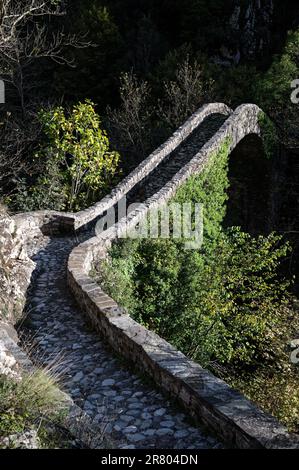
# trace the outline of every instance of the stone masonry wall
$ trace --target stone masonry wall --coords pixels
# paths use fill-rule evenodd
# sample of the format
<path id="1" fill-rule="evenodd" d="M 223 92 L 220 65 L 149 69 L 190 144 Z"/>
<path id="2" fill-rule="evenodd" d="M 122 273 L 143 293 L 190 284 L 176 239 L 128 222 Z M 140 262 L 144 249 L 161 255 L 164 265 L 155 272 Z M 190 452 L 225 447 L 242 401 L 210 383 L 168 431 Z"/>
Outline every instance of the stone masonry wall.
<path id="1" fill-rule="evenodd" d="M 1 300 L 0 313 L 0 321 L 4 321 L 13 325 L 20 317 L 24 306 L 27 289 L 30 283 L 32 273 L 35 267 L 30 258 L 39 248 L 41 243 L 46 243 L 48 235 L 58 234 L 65 223 L 65 215 L 58 212 L 50 211 L 38 211 L 30 213 L 19 214 L 12 217 L 2 208 L 0 208 L 0 296 Z"/>
<path id="2" fill-rule="evenodd" d="M 110 194 L 105 197 L 98 203 L 85 210 L 78 212 L 74 215 L 74 228 L 77 229 L 99 216 L 106 211 L 116 203 L 146 176 L 158 166 L 161 162 L 166 160 L 174 149 L 178 147 L 207 117 L 213 114 L 221 114 L 229 116 L 233 111 L 223 103 L 211 103 L 203 106 L 196 112 L 180 127 L 174 132 L 170 138 L 138 165 L 138 167 L 134 170 L 115 187 Z"/>

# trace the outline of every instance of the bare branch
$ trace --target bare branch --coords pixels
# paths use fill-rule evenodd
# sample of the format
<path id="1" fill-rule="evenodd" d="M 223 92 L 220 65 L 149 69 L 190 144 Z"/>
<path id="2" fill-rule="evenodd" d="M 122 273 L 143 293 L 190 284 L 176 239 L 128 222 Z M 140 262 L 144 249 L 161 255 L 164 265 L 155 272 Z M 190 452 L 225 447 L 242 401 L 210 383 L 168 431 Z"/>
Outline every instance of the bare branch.
<path id="1" fill-rule="evenodd" d="M 28 88 L 32 89 L 33 76 L 27 81 L 25 72 L 29 65 L 34 61 L 38 59 L 47 58 L 52 60 L 59 64 L 70 66 L 74 66 L 73 59 L 65 52 L 67 48 L 84 48 L 92 45 L 84 39 L 86 37 L 80 37 L 66 33 L 62 30 L 55 33 L 49 33 L 47 26 L 36 19 L 41 16 L 63 15 L 64 13 L 54 0 L 0 0 L 0 74 L 4 80 L 13 84 L 19 95 L 23 114 L 26 112 L 25 105 L 25 92 Z"/>
<path id="2" fill-rule="evenodd" d="M 3 45 L 13 40 L 17 33 L 18 28 L 22 27 L 26 22 L 30 18 L 38 16 L 53 15 L 59 15 L 63 14 L 57 5 L 54 9 L 53 2 L 42 0 L 27 0 L 23 1 L 15 0 L 2 0 L 0 4 L 1 5 L 0 26 L 0 41 Z"/>

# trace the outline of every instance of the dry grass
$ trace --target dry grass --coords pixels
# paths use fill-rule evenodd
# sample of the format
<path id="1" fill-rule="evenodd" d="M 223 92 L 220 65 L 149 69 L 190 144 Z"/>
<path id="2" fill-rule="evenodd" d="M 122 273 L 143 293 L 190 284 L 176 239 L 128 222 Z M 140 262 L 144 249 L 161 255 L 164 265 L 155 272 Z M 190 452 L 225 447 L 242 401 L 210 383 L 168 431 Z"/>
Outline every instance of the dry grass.
<path id="1" fill-rule="evenodd" d="M 67 408 L 66 402 L 62 393 L 58 387 L 57 376 L 50 370 L 44 370 L 38 369 L 31 373 L 25 373 L 21 381 L 10 379 L 4 376 L 0 377 L 0 436 L 3 437 L 30 429 L 38 428 L 44 417 L 48 419 L 58 419 Z"/>

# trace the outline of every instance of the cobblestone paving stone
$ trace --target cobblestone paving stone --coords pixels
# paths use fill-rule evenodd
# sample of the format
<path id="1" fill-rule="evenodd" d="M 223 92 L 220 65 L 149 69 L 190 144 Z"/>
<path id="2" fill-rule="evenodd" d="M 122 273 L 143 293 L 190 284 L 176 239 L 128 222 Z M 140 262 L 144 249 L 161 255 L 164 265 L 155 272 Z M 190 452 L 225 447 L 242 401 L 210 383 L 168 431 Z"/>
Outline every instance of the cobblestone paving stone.
<path id="1" fill-rule="evenodd" d="M 194 426 L 184 412 L 175 406 L 152 385 L 137 376 L 119 359 L 112 352 L 98 334 L 92 331 L 79 308 L 75 304 L 68 289 L 66 279 L 66 266 L 68 257 L 71 251 L 80 241 L 74 237 L 51 239 L 33 258 L 37 265 L 35 274 L 29 291 L 27 308 L 28 318 L 24 330 L 24 340 L 33 339 L 36 346 L 34 354 L 43 365 L 61 361 L 60 367 L 63 371 L 64 388 L 79 406 L 88 414 L 95 424 L 105 424 L 105 435 L 111 440 L 114 448 L 198 449 L 223 447 L 221 443 L 202 428 Z M 157 170 L 154 175 L 155 181 L 157 177 Z M 161 171 L 165 172 L 165 167 L 161 167 Z"/>

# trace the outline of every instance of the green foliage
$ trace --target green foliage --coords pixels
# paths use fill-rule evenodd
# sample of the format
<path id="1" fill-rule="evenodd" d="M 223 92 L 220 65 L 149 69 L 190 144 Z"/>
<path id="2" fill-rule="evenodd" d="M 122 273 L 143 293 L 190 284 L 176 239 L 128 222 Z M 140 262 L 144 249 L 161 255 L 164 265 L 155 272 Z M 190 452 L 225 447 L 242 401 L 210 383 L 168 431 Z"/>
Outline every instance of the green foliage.
<path id="1" fill-rule="evenodd" d="M 292 94 L 291 84 L 299 75 L 299 63 L 298 59 L 299 41 L 299 29 L 289 33 L 286 45 L 283 52 L 280 56 L 276 56 L 270 68 L 259 81 L 256 82 L 256 100 L 263 110 L 268 113 L 278 126 L 280 130 L 280 137 L 288 146 L 298 146 L 299 139 L 298 130 L 298 106 L 291 102 L 291 92 Z"/>
<path id="2" fill-rule="evenodd" d="M 100 128 L 101 122 L 99 117 L 95 112 L 93 102 L 87 101 L 74 106 L 69 116 L 66 116 L 64 109 L 60 107 L 50 111 L 41 111 L 40 117 L 46 135 L 49 141 L 46 147 L 41 150 L 37 156 L 48 160 L 50 165 L 55 164 L 61 168 L 62 174 L 67 190 L 67 209 L 74 210 L 84 207 L 100 198 L 110 187 L 113 183 L 119 159 L 118 153 L 109 150 L 109 141 L 105 131 Z M 43 180 L 42 185 L 48 182 Z"/>
<path id="3" fill-rule="evenodd" d="M 271 353 L 271 339 L 278 321 L 278 312 L 282 307 L 284 300 L 284 295 L 288 284 L 280 280 L 278 273 L 281 261 L 287 253 L 287 246 L 277 247 L 281 237 L 273 235 L 266 237 L 253 238 L 234 227 L 219 237 L 216 247 L 214 246 L 203 266 L 200 259 L 198 274 L 194 279 L 196 288 L 192 293 L 190 316 L 194 315 L 201 331 L 200 342 L 195 335 L 187 340 L 186 344 L 191 354 L 201 360 L 201 349 L 206 357 L 223 364 L 234 363 L 249 364 Z"/>
<path id="4" fill-rule="evenodd" d="M 275 125 L 271 120 L 264 112 L 260 112 L 258 121 L 261 129 L 261 135 L 263 142 L 266 157 L 269 158 L 273 157 L 278 150 L 279 144 L 279 140 L 277 132 Z"/>
<path id="5" fill-rule="evenodd" d="M 299 39 L 299 30 L 296 30 L 289 33 L 286 45 L 283 52 L 280 56 L 276 56 L 271 66 L 263 78 L 257 84 L 257 91 L 256 91 L 259 102 L 266 110 L 271 110 L 276 108 L 281 109 L 290 102 L 291 86 L 291 82 L 298 77 L 299 67 L 298 59 Z"/>
<path id="6" fill-rule="evenodd" d="M 36 184 L 32 185 L 28 184 L 27 178 L 22 178 L 17 181 L 17 185 L 16 192 L 13 196 L 6 198 L 7 203 L 11 209 L 21 212 L 33 211 L 38 209 L 59 210 L 63 210 L 66 208 L 67 200 L 67 187 L 65 184 L 64 179 L 57 162 L 52 162 L 52 164 L 45 164 L 44 173 L 37 178 Z"/>
<path id="7" fill-rule="evenodd" d="M 178 190 L 171 202 L 183 204 L 184 202 L 201 203 L 203 207 L 204 239 L 210 242 L 216 239 L 221 229 L 221 224 L 226 214 L 227 190 L 229 186 L 228 171 L 228 159 L 231 143 L 229 138 L 212 157 L 208 165 L 200 174 L 191 176 Z"/>
<path id="8" fill-rule="evenodd" d="M 109 142 L 106 132 L 101 129 L 101 122 L 99 116 L 95 113 L 93 102 L 87 101 L 74 106 L 68 116 L 62 107 L 41 111 L 39 117 L 44 130 L 46 143 L 42 144 L 35 157 L 39 168 L 43 168 L 37 182 L 28 189 L 26 184 L 21 184 L 19 193 L 13 203 L 20 209 L 33 209 L 42 208 L 62 210 L 79 210 L 99 200 L 110 188 L 114 184 L 119 160 L 119 153 L 109 150 Z"/>
<path id="9" fill-rule="evenodd" d="M 216 244 L 206 246 L 203 251 L 185 250 L 182 243 L 171 240 L 144 240 L 138 244 L 130 242 L 113 249 L 112 260 L 104 269 L 111 274 L 105 280 L 104 285 L 115 298 L 126 307 L 134 318 L 148 327 L 156 331 L 191 357 L 206 365 L 213 361 L 224 364 L 235 363 L 250 364 L 261 358 L 269 357 L 274 354 L 272 347 L 272 338 L 280 319 L 279 313 L 286 298 L 285 294 L 288 284 L 279 278 L 280 263 L 287 253 L 288 249 L 287 245 L 279 246 L 281 238 L 273 234 L 268 237 L 253 238 L 234 227 L 226 233 L 219 233 Z"/>
<path id="10" fill-rule="evenodd" d="M 299 429 L 299 396 L 298 392 L 299 386 L 299 379 L 297 370 L 278 371 L 269 367 L 262 367 L 250 374 L 242 372 L 237 376 L 230 372 L 230 375 L 225 375 L 225 379 L 230 385 L 239 390 L 248 398 L 256 403 L 264 410 L 270 413 L 287 426 L 289 430 L 298 433 Z"/>
<path id="11" fill-rule="evenodd" d="M 277 311 L 277 324 L 271 338 L 272 349 L 273 353 L 271 357 L 266 357 L 266 361 L 259 361 L 255 368 L 251 368 L 247 370 L 241 367 L 236 369 L 228 368 L 218 368 L 217 373 L 232 386 L 240 390 L 243 394 L 256 403 L 264 410 L 276 417 L 287 426 L 290 431 L 299 432 L 299 383 L 298 366 L 290 364 L 290 350 L 288 346 L 291 338 L 296 338 L 299 330 L 298 303 L 297 299 L 292 299 L 288 305 Z"/>
<path id="12" fill-rule="evenodd" d="M 135 287 L 134 283 L 135 275 L 135 268 L 138 263 L 138 240 L 126 240 L 112 245 L 110 253 L 110 263 L 102 262 L 97 270 L 92 274 L 97 277 L 99 283 L 105 286 L 110 293 L 113 293 L 114 299 L 124 306 L 130 311 L 134 311 L 136 306 L 135 295 Z"/>

